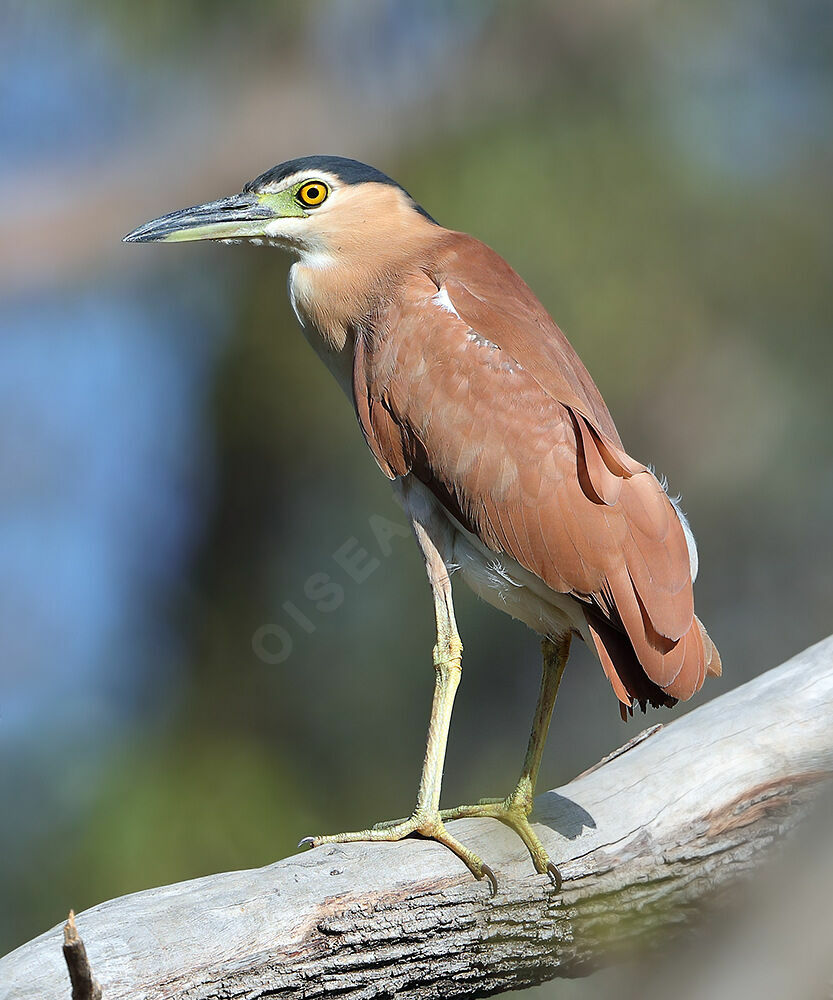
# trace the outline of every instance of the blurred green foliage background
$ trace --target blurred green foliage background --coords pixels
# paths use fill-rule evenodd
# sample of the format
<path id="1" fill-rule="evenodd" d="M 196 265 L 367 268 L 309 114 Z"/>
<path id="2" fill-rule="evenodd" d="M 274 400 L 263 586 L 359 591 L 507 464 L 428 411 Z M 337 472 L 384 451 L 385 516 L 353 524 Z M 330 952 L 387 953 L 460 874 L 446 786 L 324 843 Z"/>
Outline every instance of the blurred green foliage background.
<path id="1" fill-rule="evenodd" d="M 831 12 L 825 2 L 585 3 L 347 2 L 223 3 L 10 2 L 0 16 L 0 207 L 0 405 L 3 409 L 0 557 L 1 953 L 90 904 L 130 891 L 227 869 L 263 865 L 291 851 L 302 834 L 351 828 L 408 812 L 415 794 L 431 691 L 432 612 L 417 548 L 397 534 L 382 552 L 368 519 L 373 514 L 404 524 L 339 392 L 299 335 L 284 290 L 289 261 L 275 251 L 244 246 L 124 247 L 120 236 L 148 217 L 238 190 L 246 180 L 280 160 L 318 151 L 357 156 L 393 174 L 442 224 L 471 232 L 496 248 L 526 279 L 573 341 L 600 387 L 633 456 L 653 463 L 680 492 L 701 546 L 698 610 L 722 652 L 725 672 L 694 703 L 747 679 L 829 633 L 833 616 L 831 245 Z M 466 656 L 447 764 L 446 803 L 504 792 L 517 775 L 539 678 L 536 637 L 456 588 Z M 623 727 L 606 680 L 584 649 L 576 651 L 562 689 L 541 781 L 561 783 L 640 729 L 640 718 Z M 344 602 L 329 614 L 316 611 L 304 588 L 312 573 L 325 573 L 344 587 Z M 361 585 L 349 579 L 333 555 L 353 538 L 379 564 Z M 264 662 L 252 646 L 264 624 L 286 629 L 293 647 L 283 663 Z"/>

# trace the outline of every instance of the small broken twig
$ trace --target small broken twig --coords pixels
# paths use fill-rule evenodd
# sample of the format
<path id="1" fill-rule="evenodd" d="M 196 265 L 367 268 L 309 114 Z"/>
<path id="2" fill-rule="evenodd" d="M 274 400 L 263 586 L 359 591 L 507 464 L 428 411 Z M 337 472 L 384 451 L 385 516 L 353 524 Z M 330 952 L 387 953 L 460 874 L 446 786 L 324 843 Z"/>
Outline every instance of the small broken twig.
<path id="1" fill-rule="evenodd" d="M 72 987 L 72 1000 L 101 1000 L 102 996 L 101 987 L 93 975 L 84 943 L 77 931 L 74 911 L 70 910 L 67 921 L 64 927 L 64 938 L 63 951 Z"/>

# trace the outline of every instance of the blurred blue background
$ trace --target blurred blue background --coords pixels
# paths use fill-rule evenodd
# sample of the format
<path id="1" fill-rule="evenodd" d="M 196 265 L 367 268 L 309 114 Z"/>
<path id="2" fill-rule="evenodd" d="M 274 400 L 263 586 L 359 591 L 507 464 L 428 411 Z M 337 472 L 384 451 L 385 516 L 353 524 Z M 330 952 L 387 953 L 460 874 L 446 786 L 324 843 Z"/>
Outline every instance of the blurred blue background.
<path id="1" fill-rule="evenodd" d="M 0 773 L 0 954 L 79 909 L 124 892 L 220 870 L 264 864 L 292 850 L 299 836 L 405 814 L 415 793 L 432 683 L 430 598 L 415 546 L 397 534 L 381 548 L 370 515 L 404 524 L 339 392 L 300 337 L 284 293 L 288 259 L 268 248 L 122 246 L 121 235 L 152 216 L 239 190 L 244 182 L 280 160 L 319 151 L 358 157 L 397 177 L 440 222 L 484 238 L 519 270 L 572 339 L 605 395 L 631 453 L 661 470 L 682 495 L 701 547 L 698 609 L 723 653 L 725 673 L 697 701 L 743 681 L 829 633 L 833 619 L 831 244 L 831 5 L 822 2 L 580 3 L 369 0 L 268 3 L 7 0 L 0 13 Z M 445 796 L 447 804 L 508 790 L 520 763 L 538 680 L 536 638 L 457 588 L 467 665 L 451 737 Z M 565 780 L 641 728 L 640 718 L 623 727 L 603 673 L 583 650 L 570 661 L 541 778 L 548 787 Z M 345 592 L 331 613 L 316 611 L 304 588 L 314 573 L 327 573 Z M 338 564 L 340 548 L 366 548 L 372 572 L 358 584 Z"/>

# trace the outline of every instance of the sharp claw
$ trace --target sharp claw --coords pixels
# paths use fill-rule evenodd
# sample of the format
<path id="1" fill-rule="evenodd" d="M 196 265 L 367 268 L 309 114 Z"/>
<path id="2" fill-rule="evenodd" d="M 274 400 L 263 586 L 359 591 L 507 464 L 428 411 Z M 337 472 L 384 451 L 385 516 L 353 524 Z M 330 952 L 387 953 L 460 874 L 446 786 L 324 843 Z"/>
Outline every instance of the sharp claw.
<path id="1" fill-rule="evenodd" d="M 311 836 L 302 838 L 296 847 L 300 848 L 304 846 L 314 846 L 315 842 L 315 837 Z"/>
<path id="2" fill-rule="evenodd" d="M 556 892 L 560 891 L 562 887 L 562 877 L 558 868 L 550 861 L 547 865 L 546 871 L 552 882 Z"/>
<path id="3" fill-rule="evenodd" d="M 491 887 L 490 896 L 493 897 L 497 894 L 498 885 L 496 877 L 492 869 L 484 863 L 481 865 L 482 869 L 481 879 L 484 876 L 488 878 Z"/>

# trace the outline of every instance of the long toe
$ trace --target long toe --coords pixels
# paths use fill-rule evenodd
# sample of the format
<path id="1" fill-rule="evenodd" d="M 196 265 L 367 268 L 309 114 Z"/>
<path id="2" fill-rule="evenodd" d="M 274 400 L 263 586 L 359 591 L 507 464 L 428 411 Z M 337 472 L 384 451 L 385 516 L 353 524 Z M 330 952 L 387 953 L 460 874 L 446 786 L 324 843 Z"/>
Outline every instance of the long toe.
<path id="1" fill-rule="evenodd" d="M 464 862 L 477 880 L 488 879 L 490 886 L 490 895 L 494 897 L 498 888 L 497 878 L 492 868 L 485 863 L 480 857 L 466 847 L 449 833 L 445 827 L 440 821 L 430 837 L 451 850 Z"/>
<path id="2" fill-rule="evenodd" d="M 417 825 L 413 818 L 405 820 L 395 821 L 385 824 L 381 824 L 368 829 L 329 835 L 306 837 L 299 843 L 299 847 L 305 845 L 316 847 L 326 844 L 361 842 L 390 842 L 400 840 L 417 831 Z"/>
<path id="3" fill-rule="evenodd" d="M 497 890 L 497 880 L 493 870 L 476 855 L 462 844 L 447 831 L 438 813 L 428 817 L 415 815 L 407 819 L 381 822 L 365 830 L 329 835 L 304 837 L 298 846 L 306 846 L 317 847 L 328 844 L 360 842 L 394 842 L 415 834 L 442 844 L 458 856 L 478 880 L 488 879 L 493 896 Z"/>

